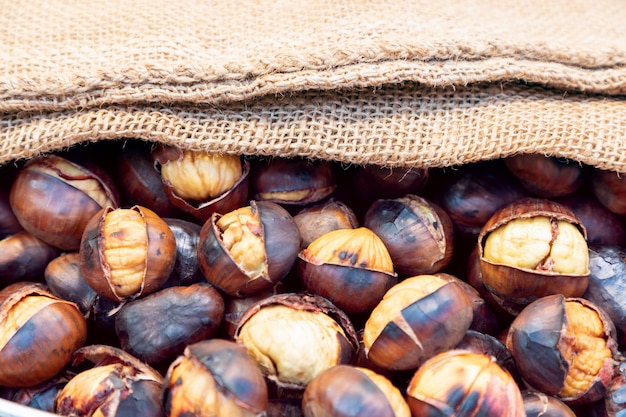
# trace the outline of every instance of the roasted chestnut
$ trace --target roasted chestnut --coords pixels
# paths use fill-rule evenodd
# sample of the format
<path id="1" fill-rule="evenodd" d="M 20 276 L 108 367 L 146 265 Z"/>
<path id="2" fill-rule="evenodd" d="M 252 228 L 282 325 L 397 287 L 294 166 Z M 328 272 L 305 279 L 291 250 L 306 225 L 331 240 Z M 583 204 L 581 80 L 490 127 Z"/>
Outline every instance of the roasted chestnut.
<path id="1" fill-rule="evenodd" d="M 498 365 L 492 357 L 483 354 L 460 350 L 449 350 L 436 355 L 425 362 L 413 375 L 406 391 L 407 400 L 413 416 L 479 416 L 526 417 L 525 409 L 521 391 L 510 375 Z"/>
<path id="2" fill-rule="evenodd" d="M 612 212 L 619 215 L 626 215 L 626 178 L 622 175 L 616 172 L 606 170 L 594 169 L 591 174 L 591 178 L 592 190 L 599 202 Z"/>
<path id="3" fill-rule="evenodd" d="M 3 395 L 1 396 L 15 403 L 30 407 L 27 415 L 32 415 L 32 409 L 45 411 L 51 413 L 55 413 L 55 403 L 57 395 L 64 387 L 71 378 L 75 375 L 67 370 L 35 386 L 13 389 L 10 396 Z"/>
<path id="4" fill-rule="evenodd" d="M 305 248 L 317 238 L 330 231 L 338 229 L 355 228 L 359 226 L 358 220 L 355 213 L 350 207 L 343 203 L 333 199 L 329 199 L 324 202 L 303 209 L 294 216 L 293 218 L 299 230 L 301 238 L 301 248 Z"/>
<path id="5" fill-rule="evenodd" d="M 407 167 L 388 167 L 371 164 L 356 167 L 352 188 L 360 194 L 363 201 L 368 201 L 368 204 L 377 199 L 389 199 L 398 198 L 407 194 L 415 193 L 421 190 L 428 181 L 430 172 L 427 168 Z"/>
<path id="6" fill-rule="evenodd" d="M 547 395 L 538 391 L 523 390 L 522 395 L 527 417 L 576 417 L 576 415 L 572 409 L 556 397 Z"/>
<path id="7" fill-rule="evenodd" d="M 308 294 L 285 293 L 273 295 L 251 306 L 243 316 L 235 333 L 235 341 L 243 344 L 269 381 L 279 389 L 295 393 L 302 392 L 310 381 L 324 370 L 336 365 L 353 363 L 358 347 L 358 341 L 354 327 L 346 315 L 325 298 Z"/>
<path id="8" fill-rule="evenodd" d="M 188 285 L 206 280 L 199 268 L 197 255 L 201 225 L 195 223 L 187 220 L 176 218 L 163 218 L 173 233 L 176 241 L 176 258 L 172 272 L 167 281 L 163 284 L 162 288 L 180 285 Z"/>
<path id="9" fill-rule="evenodd" d="M 458 283 L 440 278 L 434 275 L 422 275 L 408 278 L 393 286 L 384 296 L 380 303 L 374 308 L 365 324 L 363 338 L 364 347 L 367 358 L 380 367 L 393 370 L 408 370 L 417 368 L 427 359 L 445 350 L 453 348 L 461 341 L 472 322 L 473 315 L 471 302 L 466 293 Z"/>
<path id="10" fill-rule="evenodd" d="M 163 395 L 166 412 L 169 417 L 201 416 L 230 417 L 245 417 L 264 416 L 268 403 L 268 388 L 262 373 L 243 346 L 234 342 L 218 339 L 211 339 L 189 345 L 184 351 L 170 366 L 166 374 Z"/>
<path id="11" fill-rule="evenodd" d="M 135 206 L 129 209 L 114 209 L 110 207 L 101 210 L 90 220 L 85 229 L 80 247 L 80 269 L 88 284 L 101 296 L 114 301 L 125 300 L 143 296 L 156 291 L 165 283 L 174 268 L 176 257 L 176 240 L 167 223 L 152 211 L 144 207 Z"/>
<path id="12" fill-rule="evenodd" d="M 56 413 L 61 415 L 74 416 L 83 416 L 124 417 L 128 416 L 165 417 L 165 412 L 161 403 L 161 393 L 163 385 L 163 377 L 154 369 L 123 351 L 109 346 L 99 345 L 91 345 L 78 350 L 73 361 L 74 367 L 85 361 L 91 361 L 94 366 L 80 372 L 69 381 L 58 395 L 56 401 Z"/>
<path id="13" fill-rule="evenodd" d="M 284 292 L 282 291 L 280 283 L 272 288 L 244 297 L 239 297 L 225 296 L 225 306 L 223 324 L 223 329 L 225 337 L 231 340 L 233 339 L 238 325 L 245 312 L 254 304 L 272 295 Z"/>
<path id="14" fill-rule="evenodd" d="M 161 363 L 172 359 L 183 352 L 186 345 L 214 336 L 221 324 L 224 313 L 224 302 L 220 293 L 208 283 L 199 283 L 186 286 L 170 287 L 125 304 L 116 315 L 115 326 L 121 348 L 141 360 L 150 364 Z"/>
<path id="15" fill-rule="evenodd" d="M 202 226 L 198 249 L 198 258 L 199 268 L 209 282 L 229 295 L 242 297 L 271 288 L 288 274 L 295 262 L 299 250 L 300 238 L 297 227 L 291 215 L 278 204 L 252 200 L 250 204 L 223 215 L 216 213 Z"/>
<path id="16" fill-rule="evenodd" d="M 10 187 L 6 189 L 0 187 L 0 239 L 4 238 L 17 233 L 23 230 L 10 205 L 9 194 Z M 11 183 L 7 184 L 10 186 Z"/>
<path id="17" fill-rule="evenodd" d="M 572 160 L 565 158 L 561 158 L 539 154 L 520 154 L 503 159 L 505 164 L 511 172 L 529 192 L 538 197 L 543 198 L 553 198 L 560 197 L 574 193 L 582 184 L 585 177 L 586 171 L 582 165 Z"/>
<path id="18" fill-rule="evenodd" d="M 613 356 L 617 349 L 614 326 L 606 314 L 592 303 L 581 298 L 572 298 L 557 294 L 540 298 L 524 308 L 511 324 L 506 340 L 506 344 L 512 354 L 521 376 L 529 386 L 546 394 L 556 396 L 567 404 L 583 404 L 597 401 L 605 395 L 607 387 L 613 374 Z"/>
<path id="19" fill-rule="evenodd" d="M 385 377 L 376 373 L 370 369 L 347 365 L 336 365 L 320 373 L 309 383 L 304 392 L 302 400 L 302 409 L 305 417 L 324 417 L 328 416 L 345 417 L 410 417 L 411 415 L 408 405 L 399 390 Z"/>
<path id="20" fill-rule="evenodd" d="M 229 212 L 243 205 L 248 200 L 250 163 L 238 155 L 220 154 L 211 152 L 184 150 L 180 148 L 171 146 L 159 146 L 152 151 L 153 164 L 160 173 L 166 194 L 174 206 L 183 211 L 204 222 L 210 218 L 213 213 L 224 213 Z"/>
<path id="21" fill-rule="evenodd" d="M 40 281 L 43 277 L 44 271 L 49 262 L 59 254 L 59 250 L 55 247 L 48 244 L 29 233 L 25 231 L 21 231 L 0 240 L 0 287 L 13 282 L 25 280 L 34 281 Z"/>
<path id="22" fill-rule="evenodd" d="M 390 254 L 396 271 L 401 274 L 407 276 L 436 273 L 446 267 L 452 258 L 453 250 L 453 224 L 445 211 L 431 201 L 419 196 L 409 194 L 400 198 L 389 200 L 378 200 L 371 205 L 364 218 L 364 226 L 376 233 L 384 243 Z"/>
<path id="23" fill-rule="evenodd" d="M 562 294 L 568 297 L 581 297 L 588 285 L 589 275 L 588 247 L 586 241 L 586 230 L 578 218 L 567 208 L 550 200 L 528 198 L 520 200 L 501 209 L 490 218 L 481 231 L 478 242 L 479 248 L 481 277 L 485 286 L 501 306 L 512 314 L 516 314 L 526 305 L 538 298 L 553 294 Z"/>
<path id="24" fill-rule="evenodd" d="M 42 285 L 28 282 L 20 282 L 9 285 L 0 291 L 0 385 L 11 387 L 27 387 L 42 383 L 56 375 L 69 363 L 75 351 L 86 343 L 87 327 L 85 319 L 76 304 L 57 298 Z"/>
<path id="25" fill-rule="evenodd" d="M 33 235 L 47 243 L 63 250 L 71 251 L 79 248 L 83 232 L 89 220 L 101 209 L 108 206 L 117 207 L 119 203 L 117 191 L 108 175 L 94 166 L 86 166 L 76 163 L 57 155 L 47 155 L 30 161 L 19 171 L 13 183 L 10 194 L 11 207 L 21 226 Z"/>
<path id="26" fill-rule="evenodd" d="M 97 301 L 97 294 L 86 281 L 80 270 L 80 256 L 78 252 L 65 253 L 50 261 L 44 271 L 44 278 L 49 290 L 59 298 L 76 303 L 80 310 L 86 317 L 90 316 Z"/>
<path id="27" fill-rule="evenodd" d="M 382 240 L 370 230 L 364 227 L 353 229 L 339 229 L 328 232 L 317 239 L 298 254 L 297 273 L 305 286 L 309 291 L 328 299 L 344 312 L 357 314 L 368 313 L 375 307 L 389 289 L 397 283 L 397 276 L 393 268 L 392 260 Z"/>

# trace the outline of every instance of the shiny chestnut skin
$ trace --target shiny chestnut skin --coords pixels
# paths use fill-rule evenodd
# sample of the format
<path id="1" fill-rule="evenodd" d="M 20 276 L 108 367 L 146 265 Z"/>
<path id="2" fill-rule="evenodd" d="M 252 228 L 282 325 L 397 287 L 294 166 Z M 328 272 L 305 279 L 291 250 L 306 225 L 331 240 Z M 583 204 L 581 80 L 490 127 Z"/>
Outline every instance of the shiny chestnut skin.
<path id="1" fill-rule="evenodd" d="M 48 244 L 29 233 L 23 230 L 12 235 L 6 237 L 0 240 L 0 287 L 7 284 L 17 281 L 27 280 L 32 281 L 41 281 L 45 269 L 48 263 L 52 260 L 59 254 L 59 250 L 55 247 Z"/>
<path id="2" fill-rule="evenodd" d="M 479 264 L 482 281 L 498 304 L 511 314 L 515 315 L 526 305 L 538 298 L 553 294 L 562 294 L 569 297 L 580 297 L 585 291 L 589 281 L 588 250 L 586 239 L 586 229 L 579 219 L 566 207 L 551 200 L 528 198 L 517 201 L 501 209 L 492 216 L 482 229 L 478 239 Z"/>
<path id="3" fill-rule="evenodd" d="M 250 175 L 250 162 L 246 159 L 240 158 L 241 166 L 241 172 L 238 179 L 234 183 L 231 188 L 218 195 L 208 197 L 198 200 L 182 197 L 177 193 L 176 186 L 161 175 L 163 186 L 168 197 L 173 205 L 184 212 L 203 222 L 207 221 L 213 213 L 225 213 L 233 210 L 243 205 L 248 199 Z M 154 168 L 161 173 L 165 164 L 173 163 L 185 163 L 190 159 L 190 165 L 193 165 L 194 152 L 190 151 L 186 151 L 178 147 L 172 146 L 158 146 L 151 152 Z M 199 156 L 210 156 L 210 153 L 198 152 Z M 196 171 L 201 177 L 203 172 Z M 219 178 L 214 177 L 216 182 Z M 202 170 L 199 166 L 197 170 Z"/>
<path id="4" fill-rule="evenodd" d="M 527 417 L 576 417 L 576 415 L 572 409 L 556 397 L 547 395 L 536 391 L 524 390 L 522 393 Z"/>
<path id="5" fill-rule="evenodd" d="M 252 199 L 260 201 L 269 201 L 283 205 L 292 205 L 303 206 L 316 203 L 330 196 L 337 186 L 333 166 L 330 162 L 318 160 L 311 160 L 300 158 L 273 158 L 268 160 L 260 159 L 255 160 L 252 165 L 251 180 L 250 186 Z"/>
<path id="6" fill-rule="evenodd" d="M 219 417 L 251 417 L 264 415 L 268 404 L 268 388 L 263 375 L 243 346 L 234 342 L 220 339 L 202 341 L 189 345 L 184 351 L 168 368 L 163 391 L 163 402 L 168 416 L 209 415 Z"/>
<path id="7" fill-rule="evenodd" d="M 176 258 L 173 270 L 168 279 L 161 288 L 180 285 L 188 285 L 199 282 L 204 281 L 204 277 L 199 268 L 197 254 L 201 225 L 187 220 L 176 218 L 163 218 L 173 233 L 176 243 Z"/>
<path id="8" fill-rule="evenodd" d="M 11 387 L 27 387 L 42 383 L 56 375 L 69 363 L 75 351 L 85 343 L 87 334 L 87 324 L 82 314 L 75 304 L 55 297 L 41 284 L 21 282 L 9 285 L 0 291 L 0 385 Z"/>
<path id="9" fill-rule="evenodd" d="M 330 416 L 343 417 L 410 417 L 410 411 L 408 405 L 400 392 L 387 378 L 368 369 L 349 365 L 336 365 L 318 374 L 308 385 L 303 394 L 302 403 L 304 417 L 326 417 Z"/>
<path id="10" fill-rule="evenodd" d="M 363 225 L 378 235 L 387 248 L 393 261 L 395 270 L 401 275 L 408 276 L 423 274 L 430 274 L 440 271 L 446 267 L 452 258 L 454 245 L 453 238 L 453 225 L 450 218 L 446 212 L 432 201 L 416 195 L 409 194 L 396 199 L 378 200 L 371 205 L 364 217 Z"/>
<path id="11" fill-rule="evenodd" d="M 88 222 L 98 211 L 107 206 L 117 207 L 119 203 L 118 193 L 109 176 L 102 170 L 95 166 L 87 166 L 75 163 L 60 156 L 52 154 L 28 161 L 17 174 L 12 186 L 10 194 L 11 207 L 21 226 L 35 236 L 51 245 L 67 251 L 78 250 L 84 229 Z"/>
<path id="12" fill-rule="evenodd" d="M 574 161 L 568 159 L 542 155 L 543 154 L 520 154 L 503 159 L 504 163 L 509 170 L 531 194 L 541 198 L 553 198 L 560 197 L 571 194 L 578 190 L 583 183 L 586 176 L 586 169 L 580 164 Z"/>
<path id="13" fill-rule="evenodd" d="M 109 207 L 102 209 L 91 218 L 84 231 L 79 251 L 81 272 L 90 286 L 102 297 L 115 301 L 127 300 L 146 295 L 156 291 L 165 283 L 174 268 L 176 257 L 176 240 L 169 226 L 154 212 L 144 207 L 135 206 L 129 209 L 116 209 Z"/>
<path id="14" fill-rule="evenodd" d="M 429 178 L 429 170 L 425 168 L 407 167 L 387 167 L 371 164 L 357 167 L 354 176 L 352 188 L 362 194 L 362 198 L 366 201 L 373 201 L 377 199 L 389 199 L 398 198 L 407 194 L 415 193 L 421 190 L 427 182 Z"/>
<path id="15" fill-rule="evenodd" d="M 293 216 L 293 218 L 299 230 L 301 238 L 301 248 L 306 248 L 309 244 L 322 235 L 332 230 L 348 228 L 357 228 L 359 223 L 355 213 L 349 206 L 342 202 L 331 198 L 321 203 L 306 207 Z"/>
<path id="16" fill-rule="evenodd" d="M 91 345 L 77 350 L 72 365 L 77 366 L 82 363 L 88 361 L 93 363 L 93 367 L 81 371 L 69 381 L 58 395 L 56 401 L 56 414 L 73 416 L 84 415 L 96 415 L 104 417 L 124 417 L 128 416 L 149 417 L 162 417 L 166 416 L 161 400 L 161 393 L 163 385 L 163 377 L 154 369 L 118 348 L 102 345 Z"/>
<path id="17" fill-rule="evenodd" d="M 289 273 L 296 260 L 300 243 L 299 231 L 292 217 L 284 208 L 273 202 L 252 200 L 249 205 L 224 215 L 216 213 L 202 226 L 198 248 L 198 259 L 199 267 L 207 281 L 231 296 L 244 297 L 271 288 Z M 227 218 L 229 223 L 224 227 L 220 226 Z M 228 242 L 224 239 L 228 236 Z"/>
<path id="18" fill-rule="evenodd" d="M 146 363 L 155 364 L 170 360 L 181 354 L 187 345 L 213 336 L 221 324 L 224 313 L 224 301 L 220 293 L 208 283 L 198 283 L 187 286 L 170 287 L 136 300 L 129 302 L 122 306 L 115 319 L 115 327 L 122 349 Z"/>
<path id="19" fill-rule="evenodd" d="M 616 172 L 606 170 L 594 169 L 591 174 L 591 184 L 592 190 L 599 202 L 612 212 L 619 215 L 626 215 L 626 177 Z"/>
<path id="20" fill-rule="evenodd" d="M 604 311 L 585 299 L 567 297 L 557 294 L 540 298 L 525 307 L 513 321 L 506 337 L 506 345 L 511 352 L 521 376 L 529 386 L 548 395 L 554 395 L 567 404 L 586 404 L 599 400 L 605 395 L 607 387 L 613 374 L 613 357 L 617 351 L 617 342 L 615 338 L 615 327 Z"/>
<path id="21" fill-rule="evenodd" d="M 299 397 L 310 381 L 323 370 L 339 364 L 350 364 L 355 359 L 358 347 L 358 340 L 354 326 L 346 314 L 325 298 L 315 295 L 303 293 L 283 293 L 270 296 L 252 305 L 243 315 L 235 332 L 235 341 L 246 346 L 249 354 L 255 361 L 272 387 L 291 396 Z M 299 336 L 294 338 L 294 333 Z"/>
<path id="22" fill-rule="evenodd" d="M 328 299 L 339 308 L 349 314 L 360 314 L 369 313 L 378 303 L 389 289 L 398 282 L 392 260 L 382 240 L 372 231 L 364 227 L 354 229 L 339 229 L 328 232 L 317 239 L 299 253 L 297 263 L 297 275 L 309 291 Z"/>
<path id="23" fill-rule="evenodd" d="M 9 197 L 9 192 L 10 188 L 5 189 L 0 187 L 0 239 L 17 233 L 23 230 L 23 228 L 20 224 L 11 207 Z"/>
<path id="24" fill-rule="evenodd" d="M 453 347 L 461 341 L 472 322 L 473 314 L 471 302 L 466 293 L 457 282 L 445 280 L 434 275 L 421 275 L 405 279 L 391 288 L 370 314 L 364 328 L 363 342 L 366 356 L 373 363 L 385 369 L 396 370 L 409 370 L 417 368 L 425 361 L 436 354 Z"/>
<path id="25" fill-rule="evenodd" d="M 80 310 L 86 317 L 90 316 L 99 296 L 87 282 L 80 271 L 80 256 L 78 252 L 69 252 L 60 255 L 49 262 L 44 271 L 44 279 L 50 291 L 59 298 L 76 303 Z"/>
<path id="26" fill-rule="evenodd" d="M 406 397 L 413 416 L 433 417 L 458 415 L 474 416 L 526 417 L 521 391 L 510 375 L 497 364 L 494 359 L 486 355 L 462 350 L 448 350 L 429 359 L 415 372 L 407 388 Z"/>

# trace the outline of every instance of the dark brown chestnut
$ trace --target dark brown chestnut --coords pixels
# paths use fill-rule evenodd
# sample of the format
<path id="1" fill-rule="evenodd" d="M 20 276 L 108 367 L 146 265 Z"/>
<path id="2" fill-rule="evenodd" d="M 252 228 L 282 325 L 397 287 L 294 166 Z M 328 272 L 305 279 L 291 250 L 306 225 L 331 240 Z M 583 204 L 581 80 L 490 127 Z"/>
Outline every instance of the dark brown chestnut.
<path id="1" fill-rule="evenodd" d="M 188 285 L 206 280 L 199 268 L 197 255 L 201 225 L 195 223 L 187 220 L 176 218 L 163 218 L 172 231 L 176 241 L 176 258 L 172 272 L 167 281 L 163 284 L 162 288 L 181 285 Z"/>
<path id="2" fill-rule="evenodd" d="M 208 281 L 229 295 L 242 297 L 271 288 L 289 273 L 296 260 L 299 249 L 300 239 L 298 229 L 292 217 L 286 210 L 276 203 L 252 200 L 250 204 L 223 215 L 216 213 L 202 226 L 198 249 L 198 261 L 200 270 Z"/>
<path id="3" fill-rule="evenodd" d="M 301 235 L 301 248 L 303 249 L 320 236 L 332 230 L 350 228 L 357 228 L 359 223 L 355 213 L 349 206 L 342 202 L 333 199 L 329 199 L 324 202 L 303 209 L 293 217 Z"/>
<path id="4" fill-rule="evenodd" d="M 569 297 L 579 297 L 586 291 L 589 278 L 588 246 L 586 240 L 586 229 L 579 219 L 566 207 L 550 200 L 527 198 L 513 203 L 501 209 L 492 216 L 482 229 L 478 239 L 481 277 L 486 288 L 493 294 L 493 298 L 504 308 L 512 314 L 516 314 L 526 305 L 538 298 L 553 294 L 562 294 Z"/>
<path id="5" fill-rule="evenodd" d="M 172 204 L 179 209 L 203 222 L 208 220 L 213 213 L 226 213 L 241 207 L 248 200 L 250 163 L 238 155 L 220 154 L 211 152 L 184 150 L 174 146 L 159 146 L 152 151 L 151 155 L 155 169 L 160 173 L 165 191 Z"/>
<path id="6" fill-rule="evenodd" d="M 413 416 L 479 416 L 526 417 L 524 403 L 520 389 L 510 375 L 498 365 L 492 357 L 483 354 L 460 350 L 449 350 L 436 355 L 425 362 L 413 375 L 406 391 L 407 400 Z"/>
<path id="7" fill-rule="evenodd" d="M 617 342 L 615 338 L 615 328 L 606 313 L 592 303 L 584 299 L 567 297 L 559 294 L 540 298 L 525 307 L 513 321 L 506 338 L 506 344 L 512 354 L 520 374 L 523 379 L 529 386 L 546 394 L 556 396 L 567 404 L 585 404 L 599 400 L 605 395 L 607 387 L 613 374 L 613 356 L 617 351 Z"/>
<path id="8" fill-rule="evenodd" d="M 536 391 L 524 390 L 522 393 L 527 417 L 576 417 L 576 415 L 572 409 L 556 397 L 547 395 Z"/>
<path id="9" fill-rule="evenodd" d="M 68 371 L 64 371 L 50 379 L 34 386 L 14 389 L 10 396 L 2 396 L 15 403 L 29 407 L 26 411 L 28 415 L 34 417 L 32 409 L 45 411 L 51 413 L 55 413 L 55 403 L 57 395 L 64 387 L 71 378 L 75 375 Z"/>
<path id="10" fill-rule="evenodd" d="M 453 225 L 447 213 L 437 205 L 425 198 L 410 194 L 400 198 L 388 200 L 378 200 L 371 205 L 365 216 L 363 224 L 379 236 L 386 246 L 393 261 L 395 270 L 402 275 L 408 276 L 434 273 L 440 271 L 447 266 L 453 256 Z"/>
<path id="11" fill-rule="evenodd" d="M 28 161 L 18 173 L 11 188 L 10 199 L 11 207 L 21 226 L 27 231 L 50 245 L 69 251 L 78 249 L 84 229 L 90 219 L 101 209 L 108 206 L 115 207 L 119 206 L 119 197 L 111 179 L 101 170 L 94 166 L 87 167 L 76 163 L 57 155 L 48 155 Z"/>
<path id="12" fill-rule="evenodd" d="M 354 175 L 353 189 L 360 194 L 363 201 L 373 201 L 377 199 L 391 199 L 398 198 L 407 194 L 412 194 L 421 190 L 427 182 L 429 178 L 429 171 L 427 168 L 407 167 L 389 167 L 370 164 L 368 165 L 358 166 Z"/>
<path id="13" fill-rule="evenodd" d="M 55 247 L 48 244 L 26 231 L 21 231 L 0 240 L 0 287 L 16 281 L 41 281 L 44 275 L 44 271 L 49 262 L 59 255 L 59 250 Z"/>
<path id="14" fill-rule="evenodd" d="M 208 283 L 199 283 L 186 286 L 170 287 L 136 300 L 129 302 L 122 306 L 115 319 L 115 327 L 120 343 L 121 348 L 146 363 L 156 364 L 171 360 L 182 353 L 187 345 L 214 336 L 221 324 L 224 313 L 224 301 L 220 293 Z"/>
<path id="15" fill-rule="evenodd" d="M 86 317 L 90 316 L 97 301 L 97 294 L 86 281 L 80 270 L 80 256 L 78 252 L 69 252 L 61 255 L 49 262 L 44 272 L 45 281 L 50 291 L 59 298 L 76 303 L 80 310 Z"/>
<path id="16" fill-rule="evenodd" d="M 400 391 L 385 377 L 376 373 L 370 369 L 348 365 L 337 365 L 319 373 L 307 386 L 302 397 L 302 409 L 305 417 L 325 417 L 329 416 L 344 417 L 410 417 L 411 415 L 408 405 Z"/>
<path id="17" fill-rule="evenodd" d="M 436 354 L 453 347 L 461 341 L 472 322 L 473 316 L 471 301 L 458 283 L 446 280 L 434 275 L 421 275 L 405 279 L 391 288 L 371 313 L 364 327 L 363 343 L 367 358 L 381 368 L 395 370 L 409 370 L 417 368 L 425 361 Z"/>
<path id="18" fill-rule="evenodd" d="M 0 188 L 0 239 L 4 238 L 17 233 L 23 230 L 23 228 L 20 224 L 11 207 L 9 197 L 9 189 Z"/>
<path id="19" fill-rule="evenodd" d="M 565 158 L 561 158 L 539 154 L 520 154 L 503 159 L 505 164 L 510 171 L 530 193 L 538 197 L 548 199 L 565 196 L 573 193 L 580 188 L 586 176 L 586 170 L 581 164 L 572 160 Z"/>
<path id="20" fill-rule="evenodd" d="M 80 269 L 88 284 L 102 297 L 115 301 L 127 300 L 146 295 L 156 291 L 165 283 L 174 268 L 176 257 L 176 240 L 167 223 L 151 210 L 140 206 L 135 206 L 129 209 L 107 207 L 99 211 L 86 225 L 80 247 Z"/>
<path id="21" fill-rule="evenodd" d="M 36 385 L 48 380 L 59 373 L 70 361 L 75 351 L 86 343 L 87 327 L 84 317 L 75 304 L 56 297 L 40 284 L 20 282 L 9 285 L 0 291 L 0 385 L 11 387 L 26 387 Z"/>
<path id="22" fill-rule="evenodd" d="M 603 205 L 610 211 L 618 215 L 626 215 L 626 177 L 622 174 L 606 170 L 594 169 L 591 174 L 591 184 L 592 190 L 599 202 Z"/>
<path id="23" fill-rule="evenodd" d="M 353 229 L 339 229 L 328 232 L 317 239 L 299 253 L 297 264 L 297 274 L 307 289 L 312 292 L 328 299 L 344 312 L 358 314 L 369 313 L 378 303 L 389 289 L 397 283 L 397 276 L 393 268 L 393 262 L 382 240 L 370 230 L 364 227 Z"/>
<path id="24" fill-rule="evenodd" d="M 170 366 L 166 374 L 163 392 L 163 400 L 168 417 L 202 416 L 229 417 L 245 417 L 264 416 L 268 403 L 268 388 L 262 373 L 243 346 L 234 342 L 218 339 L 211 339 L 189 345 L 184 351 Z"/>

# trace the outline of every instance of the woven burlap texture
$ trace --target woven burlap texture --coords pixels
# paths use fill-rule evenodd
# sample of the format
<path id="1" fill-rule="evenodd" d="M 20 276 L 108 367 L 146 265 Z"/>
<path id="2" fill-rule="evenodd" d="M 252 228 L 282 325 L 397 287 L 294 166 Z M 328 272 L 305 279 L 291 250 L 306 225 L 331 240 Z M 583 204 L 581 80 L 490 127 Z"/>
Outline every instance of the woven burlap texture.
<path id="1" fill-rule="evenodd" d="M 497 0 L 476 1 L 378 0 L 351 2 L 317 0 L 295 1 L 163 1 L 159 0 L 79 1 L 54 0 L 21 2 L 0 0 L 0 163 L 70 146 L 76 143 L 130 137 L 230 153 L 316 157 L 350 163 L 373 163 L 395 166 L 447 166 L 529 152 L 568 157 L 604 169 L 626 172 L 626 153 L 621 151 L 626 124 L 626 32 L 626 3 L 614 0 L 532 1 Z"/>

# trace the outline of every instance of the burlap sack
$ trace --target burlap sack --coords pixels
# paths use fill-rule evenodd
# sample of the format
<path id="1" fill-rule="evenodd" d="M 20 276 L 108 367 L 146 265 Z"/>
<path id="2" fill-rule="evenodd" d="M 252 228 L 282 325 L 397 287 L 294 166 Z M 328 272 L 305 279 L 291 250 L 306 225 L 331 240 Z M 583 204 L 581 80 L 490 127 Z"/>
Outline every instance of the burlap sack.
<path id="1" fill-rule="evenodd" d="M 626 152 L 622 151 L 626 129 L 626 3 L 622 0 L 386 0 L 357 1 L 325 0 L 204 0 L 194 1 L 150 0 L 36 0 L 26 1 L 0 0 L 0 164 L 83 142 L 132 137 L 187 147 L 242 154 L 314 157 L 352 163 L 374 163 L 393 166 L 440 167 L 530 152 L 568 157 L 604 169 L 626 172 Z"/>

